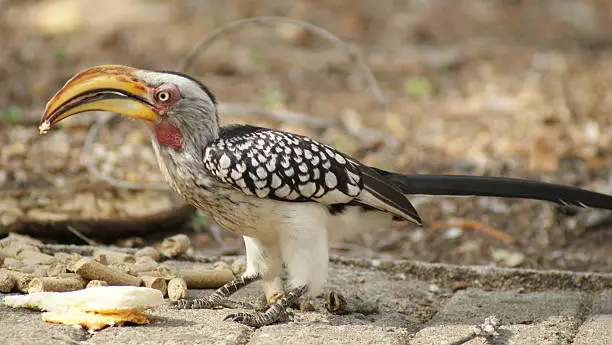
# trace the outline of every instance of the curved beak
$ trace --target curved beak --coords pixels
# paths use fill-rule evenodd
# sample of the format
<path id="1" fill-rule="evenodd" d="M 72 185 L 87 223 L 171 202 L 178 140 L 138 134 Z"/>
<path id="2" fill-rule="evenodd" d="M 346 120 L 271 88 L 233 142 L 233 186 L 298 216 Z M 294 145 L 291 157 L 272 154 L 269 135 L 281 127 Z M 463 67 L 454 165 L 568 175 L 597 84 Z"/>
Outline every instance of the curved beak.
<path id="1" fill-rule="evenodd" d="M 106 111 L 158 123 L 158 115 L 155 110 L 149 89 L 135 74 L 137 70 L 131 67 L 115 65 L 104 65 L 88 69 L 74 76 L 55 94 L 47 104 L 39 128 L 40 133 L 46 133 L 53 125 L 70 116 L 89 111 Z"/>

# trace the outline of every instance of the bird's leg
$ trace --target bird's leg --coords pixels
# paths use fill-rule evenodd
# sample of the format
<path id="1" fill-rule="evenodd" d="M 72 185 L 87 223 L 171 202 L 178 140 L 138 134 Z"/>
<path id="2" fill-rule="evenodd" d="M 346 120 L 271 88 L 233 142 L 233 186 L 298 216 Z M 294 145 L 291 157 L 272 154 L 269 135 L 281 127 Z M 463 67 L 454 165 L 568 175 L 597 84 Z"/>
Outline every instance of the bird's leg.
<path id="1" fill-rule="evenodd" d="M 297 302 L 297 301 L 306 291 L 308 287 L 306 286 L 302 286 L 289 291 L 277 304 L 271 305 L 264 313 L 246 313 L 242 312 L 228 315 L 224 320 L 229 320 L 253 327 L 260 327 L 280 321 L 285 321 L 288 317 L 287 308 Z"/>
<path id="2" fill-rule="evenodd" d="M 257 275 L 244 275 L 235 279 L 219 288 L 211 295 L 205 298 L 189 300 L 190 299 L 182 299 L 172 303 L 179 309 L 208 309 L 221 306 L 224 300 L 242 288 L 248 285 L 260 277 Z"/>

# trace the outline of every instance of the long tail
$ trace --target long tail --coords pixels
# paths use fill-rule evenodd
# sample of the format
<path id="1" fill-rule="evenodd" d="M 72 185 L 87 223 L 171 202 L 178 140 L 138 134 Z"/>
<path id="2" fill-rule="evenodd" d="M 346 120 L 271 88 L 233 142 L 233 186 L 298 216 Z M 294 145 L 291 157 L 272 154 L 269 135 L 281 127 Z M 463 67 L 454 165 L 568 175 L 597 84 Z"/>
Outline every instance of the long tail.
<path id="1" fill-rule="evenodd" d="M 533 199 L 548 201 L 564 205 L 572 205 L 580 207 L 588 207 L 612 210 L 612 196 L 574 187 L 528 180 L 511 178 L 491 177 L 459 175 L 415 174 L 401 174 L 375 169 L 382 175 L 396 184 L 401 191 L 407 194 L 462 196 L 482 196 Z"/>

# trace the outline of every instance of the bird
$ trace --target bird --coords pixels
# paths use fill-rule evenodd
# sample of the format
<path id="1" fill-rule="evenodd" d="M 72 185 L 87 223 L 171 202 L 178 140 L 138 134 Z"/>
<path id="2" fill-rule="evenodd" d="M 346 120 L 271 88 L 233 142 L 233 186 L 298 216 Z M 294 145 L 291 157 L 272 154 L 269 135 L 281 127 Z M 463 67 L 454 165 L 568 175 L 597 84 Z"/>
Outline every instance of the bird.
<path id="1" fill-rule="evenodd" d="M 119 65 L 102 65 L 87 69 L 73 76 L 47 103 L 38 129 L 43 134 L 61 120 L 77 114 L 92 111 L 105 111 L 142 120 L 148 125 L 161 172 L 170 186 L 190 204 L 210 215 L 223 228 L 244 238 L 247 267 L 243 274 L 205 298 L 179 300 L 173 305 L 181 309 L 215 308 L 236 291 L 257 280 L 262 280 L 262 289 L 269 303 L 266 310 L 252 313 L 240 312 L 228 315 L 226 319 L 254 327 L 260 327 L 285 320 L 289 308 L 302 296 L 313 298 L 321 292 L 327 276 L 329 250 L 326 230 L 334 225 L 359 222 L 359 217 L 371 213 L 421 225 L 422 221 L 417 211 L 408 199 L 408 195 L 467 195 L 533 199 L 548 201 L 563 205 L 612 209 L 612 196 L 574 187 L 513 178 L 455 175 L 401 174 L 368 166 L 330 146 L 312 138 L 278 130 L 242 124 L 221 126 L 215 96 L 206 85 L 189 75 L 170 71 L 154 71 Z"/>

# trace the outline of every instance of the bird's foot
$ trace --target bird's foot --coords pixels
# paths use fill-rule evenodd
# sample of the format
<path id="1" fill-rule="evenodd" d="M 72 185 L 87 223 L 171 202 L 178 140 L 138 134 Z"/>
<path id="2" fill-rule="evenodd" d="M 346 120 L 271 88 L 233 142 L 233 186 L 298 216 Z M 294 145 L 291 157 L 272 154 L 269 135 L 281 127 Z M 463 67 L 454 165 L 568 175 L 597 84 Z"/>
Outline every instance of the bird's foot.
<path id="1" fill-rule="evenodd" d="M 250 304 L 242 304 L 239 302 L 226 300 L 227 298 L 237 291 L 259 278 L 259 276 L 243 276 L 233 280 L 216 290 L 213 294 L 206 298 L 195 299 L 191 300 L 187 299 L 183 299 L 172 302 L 172 306 L 178 309 L 210 309 L 218 307 L 226 307 L 235 308 L 236 306 L 244 308 L 248 307 L 253 308 Z"/>
<path id="2" fill-rule="evenodd" d="M 257 328 L 279 322 L 284 322 L 289 321 L 292 317 L 292 313 L 278 304 L 271 307 L 264 312 L 248 313 L 242 312 L 231 314 L 225 317 L 224 320 L 240 323 L 248 326 Z"/>
<path id="3" fill-rule="evenodd" d="M 253 327 L 260 327 L 278 322 L 283 322 L 289 320 L 291 315 L 288 311 L 288 307 L 294 304 L 307 290 L 307 286 L 302 286 L 292 290 L 279 300 L 277 304 L 271 305 L 265 312 L 251 313 L 237 313 L 229 315 L 224 320 L 229 320 Z"/>

